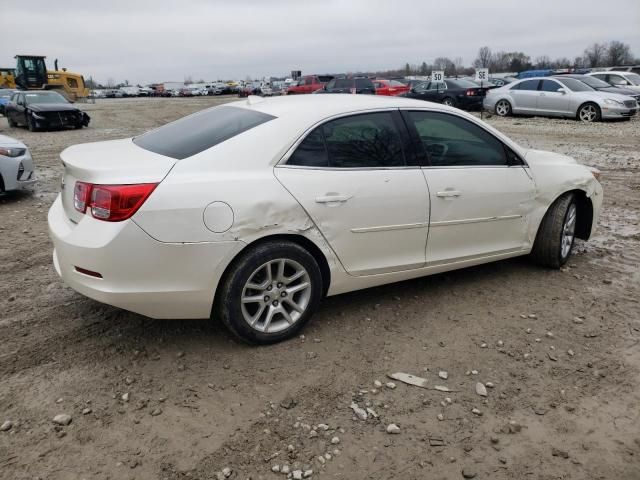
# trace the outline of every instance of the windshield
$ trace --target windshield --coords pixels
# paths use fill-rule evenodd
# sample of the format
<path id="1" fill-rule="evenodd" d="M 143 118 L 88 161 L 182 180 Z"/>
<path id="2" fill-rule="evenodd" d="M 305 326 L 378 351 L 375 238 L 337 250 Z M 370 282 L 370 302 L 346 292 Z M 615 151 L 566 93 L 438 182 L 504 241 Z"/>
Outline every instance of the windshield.
<path id="1" fill-rule="evenodd" d="M 167 124 L 156 129 L 134 138 L 133 142 L 140 147 L 150 151 L 176 159 L 181 160 L 206 150 L 231 138 L 275 118 L 274 116 L 248 109 L 228 106 L 222 106 L 201 111 Z"/>
<path id="2" fill-rule="evenodd" d="M 354 83 L 352 79 L 336 79 L 335 81 L 334 88 L 343 89 L 348 88 L 352 88 L 354 84 Z"/>
<path id="3" fill-rule="evenodd" d="M 594 91 L 594 89 L 581 81 L 571 78 L 557 78 L 555 79 L 564 85 L 564 86 L 568 87 L 571 91 L 575 92 Z"/>
<path id="4" fill-rule="evenodd" d="M 61 95 L 55 92 L 43 92 L 39 93 L 25 93 L 26 104 L 47 104 L 68 103 L 66 99 Z"/>
<path id="5" fill-rule="evenodd" d="M 594 88 L 598 88 L 611 87 L 611 85 L 604 81 L 594 77 L 590 76 L 584 76 L 577 79 L 578 80 Z M 571 78 L 573 77 L 568 77 Z"/>
<path id="6" fill-rule="evenodd" d="M 631 82 L 632 84 L 636 86 L 640 86 L 640 75 L 639 75 L 635 73 L 627 73 L 625 76 L 625 78 Z"/>

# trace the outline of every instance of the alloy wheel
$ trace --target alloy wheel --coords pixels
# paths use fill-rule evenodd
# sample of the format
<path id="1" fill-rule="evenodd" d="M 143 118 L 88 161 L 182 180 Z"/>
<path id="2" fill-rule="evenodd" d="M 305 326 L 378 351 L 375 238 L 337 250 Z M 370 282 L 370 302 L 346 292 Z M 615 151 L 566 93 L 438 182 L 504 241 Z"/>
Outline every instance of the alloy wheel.
<path id="1" fill-rule="evenodd" d="M 277 333 L 288 328 L 300 319 L 308 307 L 311 297 L 312 286 L 309 274 L 301 264 L 291 259 L 280 258 L 266 262 L 255 270 L 250 276 L 243 289 L 241 297 L 241 309 L 243 317 L 250 327 L 262 333 Z"/>
<path id="2" fill-rule="evenodd" d="M 509 104 L 505 101 L 501 101 L 497 103 L 496 108 L 496 113 L 500 116 L 507 116 L 509 112 Z"/>
<path id="3" fill-rule="evenodd" d="M 579 115 L 581 120 L 585 122 L 593 122 L 597 117 L 597 111 L 595 106 L 593 105 L 587 105 L 583 107 L 582 108 Z"/>
<path id="4" fill-rule="evenodd" d="M 453 101 L 450 99 L 448 98 L 443 101 L 443 103 L 444 105 L 449 106 L 453 106 Z"/>
<path id="5" fill-rule="evenodd" d="M 573 202 L 569 207 L 566 215 L 565 220 L 562 231 L 561 252 L 562 258 L 566 258 L 569 254 L 572 247 L 574 241 L 576 222 L 577 211 L 576 207 Z"/>

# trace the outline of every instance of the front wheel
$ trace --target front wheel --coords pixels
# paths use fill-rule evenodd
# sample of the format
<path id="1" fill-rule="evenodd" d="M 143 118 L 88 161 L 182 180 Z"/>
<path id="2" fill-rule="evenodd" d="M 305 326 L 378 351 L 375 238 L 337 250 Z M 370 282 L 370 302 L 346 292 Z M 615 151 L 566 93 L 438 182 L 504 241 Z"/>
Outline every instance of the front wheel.
<path id="1" fill-rule="evenodd" d="M 566 194 L 554 202 L 546 213 L 539 228 L 531 254 L 532 258 L 539 264 L 552 268 L 560 268 L 568 261 L 574 244 L 577 219 L 577 207 L 573 194 Z"/>
<path id="2" fill-rule="evenodd" d="M 321 273 L 315 258 L 305 249 L 294 243 L 283 241 L 276 241 L 263 244 L 251 249 L 236 260 L 226 276 L 216 300 L 215 311 L 230 331 L 243 341 L 254 344 L 270 344 L 290 338 L 300 331 L 310 319 L 319 304 L 323 290 Z"/>
<path id="3" fill-rule="evenodd" d="M 27 126 L 30 132 L 36 132 L 38 129 L 35 121 L 31 115 L 28 115 L 27 118 Z"/>
<path id="4" fill-rule="evenodd" d="M 577 115 L 580 120 L 588 123 L 600 121 L 601 117 L 601 113 L 600 108 L 596 105 L 592 103 L 588 103 L 581 106 L 578 111 Z"/>

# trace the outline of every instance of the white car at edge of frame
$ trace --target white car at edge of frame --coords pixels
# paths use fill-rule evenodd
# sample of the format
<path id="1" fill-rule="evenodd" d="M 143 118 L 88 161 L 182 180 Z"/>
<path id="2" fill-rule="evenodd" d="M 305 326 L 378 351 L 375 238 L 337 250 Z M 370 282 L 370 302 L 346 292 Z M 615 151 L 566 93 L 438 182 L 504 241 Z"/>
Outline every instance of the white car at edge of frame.
<path id="1" fill-rule="evenodd" d="M 455 108 L 405 98 L 358 95 L 303 95 L 265 99 L 256 97 L 203 110 L 134 138 L 69 146 L 61 155 L 65 170 L 61 192 L 50 209 L 48 218 L 56 271 L 70 287 L 90 298 L 153 318 L 219 318 L 239 339 L 256 344 L 272 343 L 294 336 L 309 320 L 323 297 L 528 254 L 541 265 L 557 269 L 568 260 L 575 238 L 588 239 L 596 226 L 603 194 L 598 172 L 560 154 L 525 149 L 477 118 Z"/>
<path id="2" fill-rule="evenodd" d="M 0 134 L 0 193 L 24 190 L 36 183 L 33 159 L 28 148 L 25 144 L 14 138 Z"/>

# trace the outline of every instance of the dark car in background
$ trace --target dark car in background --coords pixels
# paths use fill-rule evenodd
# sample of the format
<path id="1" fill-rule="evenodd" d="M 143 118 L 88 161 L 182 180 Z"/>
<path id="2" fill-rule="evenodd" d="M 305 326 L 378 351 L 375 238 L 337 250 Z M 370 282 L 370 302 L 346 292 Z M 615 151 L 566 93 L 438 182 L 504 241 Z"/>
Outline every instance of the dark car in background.
<path id="1" fill-rule="evenodd" d="M 19 125 L 28 127 L 32 131 L 36 131 L 41 129 L 80 128 L 89 124 L 90 118 L 87 114 L 67 101 L 63 96 L 56 92 L 50 91 L 31 90 L 14 92 L 5 108 L 5 112 L 10 127 L 15 127 Z"/>
<path id="2" fill-rule="evenodd" d="M 414 86 L 410 91 L 401 95 L 402 96 L 448 105 L 469 111 L 476 110 L 481 110 L 486 91 L 489 87 L 481 87 L 474 82 L 463 79 L 446 79 L 442 81 L 426 81 Z"/>
<path id="3" fill-rule="evenodd" d="M 635 98 L 640 104 L 640 92 L 624 87 L 616 87 L 600 79 L 590 75 L 572 74 L 555 75 L 553 78 L 572 78 L 580 81 L 598 91 L 619 94 L 629 96 Z"/>
<path id="4" fill-rule="evenodd" d="M 343 78 L 335 78 L 330 81 L 321 89 L 313 93 L 341 93 L 364 94 L 376 94 L 376 89 L 372 80 L 365 77 L 345 77 Z"/>
<path id="5" fill-rule="evenodd" d="M 0 114 L 4 114 L 5 105 L 9 102 L 11 95 L 16 91 L 12 89 L 0 89 Z"/>

